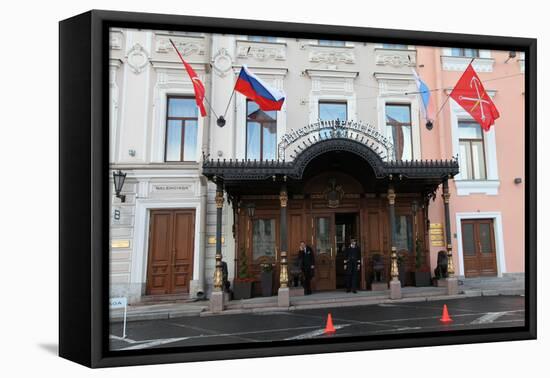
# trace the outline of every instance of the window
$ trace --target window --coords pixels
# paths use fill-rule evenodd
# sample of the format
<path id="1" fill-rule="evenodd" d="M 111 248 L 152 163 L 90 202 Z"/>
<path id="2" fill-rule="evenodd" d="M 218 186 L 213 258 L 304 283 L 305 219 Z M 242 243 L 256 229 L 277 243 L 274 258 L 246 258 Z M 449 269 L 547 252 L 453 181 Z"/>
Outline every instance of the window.
<path id="1" fill-rule="evenodd" d="M 465 180 L 486 180 L 486 168 L 483 133 L 479 124 L 473 121 L 458 121 L 459 137 L 459 146 L 460 168 L 461 178 Z"/>
<path id="2" fill-rule="evenodd" d="M 276 37 L 270 36 L 248 36 L 248 40 L 250 41 L 259 42 L 276 42 Z"/>
<path id="3" fill-rule="evenodd" d="M 330 218 L 326 217 L 315 217 L 315 247 L 317 254 L 330 253 L 332 249 L 332 245 L 330 235 Z"/>
<path id="4" fill-rule="evenodd" d="M 396 215 L 395 220 L 395 245 L 398 251 L 406 251 L 411 254 L 414 253 L 413 244 L 413 232 L 412 217 L 409 215 Z"/>
<path id="5" fill-rule="evenodd" d="M 255 260 L 263 256 L 275 256 L 276 240 L 276 232 L 275 228 L 276 222 L 274 218 L 268 218 L 264 219 L 255 219 L 253 223 L 253 258 Z"/>
<path id="6" fill-rule="evenodd" d="M 341 121 L 347 121 L 347 102 L 323 101 L 319 101 L 319 120 L 335 120 L 337 119 Z"/>
<path id="7" fill-rule="evenodd" d="M 347 102 L 321 101 L 319 103 L 319 119 L 325 121 L 338 120 L 343 121 L 347 120 Z M 326 129 L 319 132 L 319 137 L 330 138 L 332 134 L 331 130 Z"/>
<path id="8" fill-rule="evenodd" d="M 413 160 L 412 139 L 411 110 L 409 104 L 386 104 L 385 108 L 386 120 L 386 126 L 388 130 L 387 135 L 391 135 L 394 151 L 395 160 Z"/>
<path id="9" fill-rule="evenodd" d="M 198 112 L 196 103 L 194 98 L 180 97 L 174 97 L 170 96 L 168 99 L 165 151 L 165 161 L 169 162 L 178 161 L 196 161 L 197 157 L 197 144 Z"/>
<path id="10" fill-rule="evenodd" d="M 333 40 L 318 40 L 318 44 L 322 46 L 345 46 L 345 41 Z"/>
<path id="11" fill-rule="evenodd" d="M 254 101 L 247 100 L 246 144 L 246 158 L 252 160 L 261 160 L 276 159 L 277 139 L 277 115 L 276 111 L 262 111 Z"/>
<path id="12" fill-rule="evenodd" d="M 451 54 L 452 56 L 463 57 L 479 57 L 479 50 L 477 49 L 463 48 L 451 48 Z"/>
<path id="13" fill-rule="evenodd" d="M 408 49 L 408 45 L 398 44 L 383 44 L 382 47 L 386 49 L 399 49 L 404 50 Z"/>

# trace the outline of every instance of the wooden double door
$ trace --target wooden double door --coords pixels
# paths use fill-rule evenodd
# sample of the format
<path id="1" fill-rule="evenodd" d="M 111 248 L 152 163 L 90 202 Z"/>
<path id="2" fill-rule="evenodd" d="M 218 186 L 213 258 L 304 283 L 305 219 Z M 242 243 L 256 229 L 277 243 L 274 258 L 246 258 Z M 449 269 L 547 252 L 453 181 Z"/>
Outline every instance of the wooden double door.
<path id="1" fill-rule="evenodd" d="M 341 213 L 331 212 L 329 213 L 315 213 L 311 214 L 311 242 L 315 255 L 315 263 L 316 269 L 314 282 L 315 290 L 333 290 L 345 287 L 344 255 L 346 247 L 349 245 L 351 238 L 355 238 L 358 242 L 361 240 L 359 234 L 359 213 Z"/>
<path id="2" fill-rule="evenodd" d="M 470 219 L 468 220 L 462 220 L 461 225 L 463 254 L 464 260 L 464 271 L 466 277 L 489 276 L 497 276 L 496 254 L 493 219 Z"/>
<path id="3" fill-rule="evenodd" d="M 189 292 L 189 283 L 192 278 L 195 227 L 195 209 L 163 209 L 161 210 L 151 210 L 150 219 L 149 245 L 147 271 L 146 295 L 163 295 Z"/>

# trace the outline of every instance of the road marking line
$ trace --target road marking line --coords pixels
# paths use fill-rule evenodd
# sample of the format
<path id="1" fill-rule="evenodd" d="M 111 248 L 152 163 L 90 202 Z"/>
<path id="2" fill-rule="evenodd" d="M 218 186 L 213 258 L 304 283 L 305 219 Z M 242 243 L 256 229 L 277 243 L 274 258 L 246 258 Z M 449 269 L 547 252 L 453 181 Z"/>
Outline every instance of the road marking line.
<path id="1" fill-rule="evenodd" d="M 471 324 L 482 324 L 491 323 L 493 322 L 500 317 L 509 314 L 507 313 L 509 312 L 506 311 L 502 312 L 490 312 L 472 321 Z"/>
<path id="2" fill-rule="evenodd" d="M 441 332 L 445 332 L 445 329 L 461 327 L 466 327 L 472 325 L 471 323 L 448 323 L 450 324 L 427 326 L 417 327 L 417 328 L 421 330 L 435 329 L 436 330 L 442 329 Z M 368 331 L 360 335 L 364 336 L 372 334 L 390 333 L 395 331 L 399 331 L 399 329 L 390 329 L 388 330 Z M 493 323 L 520 323 L 524 324 L 524 320 L 497 320 Z M 411 327 L 410 330 L 414 330 L 415 327 Z M 505 327 L 511 327 L 510 325 Z"/>
<path id="3" fill-rule="evenodd" d="M 298 335 L 287 338 L 284 339 L 286 340 L 293 340 L 306 339 L 316 337 L 324 334 L 325 333 L 325 329 L 319 329 L 312 331 Z M 344 324 L 340 325 L 336 325 L 333 327 L 337 330 L 350 325 L 348 324 Z"/>
<path id="4" fill-rule="evenodd" d="M 112 334 L 108 337 L 110 337 L 110 339 L 118 340 L 119 341 L 123 341 L 131 344 L 136 343 L 136 341 L 128 338 L 123 338 L 119 336 L 113 335 Z"/>
<path id="5" fill-rule="evenodd" d="M 120 350 L 136 350 L 155 347 L 157 346 L 184 340 L 190 338 L 188 337 L 181 337 L 179 338 L 175 338 L 161 339 L 153 340 L 148 342 L 119 349 Z"/>
<path id="6" fill-rule="evenodd" d="M 382 323 L 394 322 L 411 321 L 420 320 L 437 319 L 441 317 L 440 315 L 436 316 L 418 317 L 412 318 L 392 319 L 388 319 L 376 321 L 371 322 L 375 324 Z M 461 317 L 478 315 L 484 315 L 488 313 L 484 312 L 476 312 L 478 313 L 473 312 L 475 313 L 458 314 L 454 314 L 453 317 Z M 507 313 L 523 312 L 526 310 L 513 310 L 511 311 L 507 311 Z"/>

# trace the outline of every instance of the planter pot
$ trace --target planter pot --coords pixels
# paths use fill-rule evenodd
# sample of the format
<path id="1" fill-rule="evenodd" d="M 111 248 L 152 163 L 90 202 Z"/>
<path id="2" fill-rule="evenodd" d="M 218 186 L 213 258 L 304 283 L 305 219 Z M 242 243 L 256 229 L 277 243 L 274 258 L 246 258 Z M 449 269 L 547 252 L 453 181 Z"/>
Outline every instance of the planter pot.
<path id="1" fill-rule="evenodd" d="M 252 282 L 240 281 L 234 281 L 233 286 L 233 299 L 246 299 L 251 298 L 252 294 Z"/>
<path id="2" fill-rule="evenodd" d="M 399 275 L 398 277 L 402 287 L 406 285 L 406 272 L 404 267 L 402 268 L 400 267 L 398 271 Z"/>
<path id="3" fill-rule="evenodd" d="M 272 296 L 273 278 L 273 273 L 272 271 L 268 272 L 264 272 L 262 271 L 260 275 L 261 286 L 262 290 L 262 296 L 266 297 L 268 296 Z"/>
<path id="4" fill-rule="evenodd" d="M 430 272 L 425 272 L 419 271 L 414 273 L 415 275 L 415 286 L 419 287 L 422 286 L 430 286 L 431 284 L 431 276 Z"/>

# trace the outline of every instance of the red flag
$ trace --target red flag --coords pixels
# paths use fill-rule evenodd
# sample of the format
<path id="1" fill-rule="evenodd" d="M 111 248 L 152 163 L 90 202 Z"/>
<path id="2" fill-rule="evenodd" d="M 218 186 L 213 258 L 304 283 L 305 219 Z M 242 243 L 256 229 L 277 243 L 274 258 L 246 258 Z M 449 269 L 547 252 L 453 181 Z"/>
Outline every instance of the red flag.
<path id="1" fill-rule="evenodd" d="M 170 39 L 172 45 L 176 51 L 186 70 L 192 82 L 194 89 L 196 103 L 200 110 L 202 118 L 206 116 L 206 110 L 203 103 L 205 95 L 205 89 L 204 85 L 198 77 L 196 73 L 190 65 L 185 61 L 177 48 L 172 40 Z"/>
<path id="2" fill-rule="evenodd" d="M 489 131 L 490 127 L 500 115 L 495 105 L 486 92 L 476 72 L 470 63 L 457 83 L 449 95 L 472 116 L 481 126 L 484 131 Z"/>

